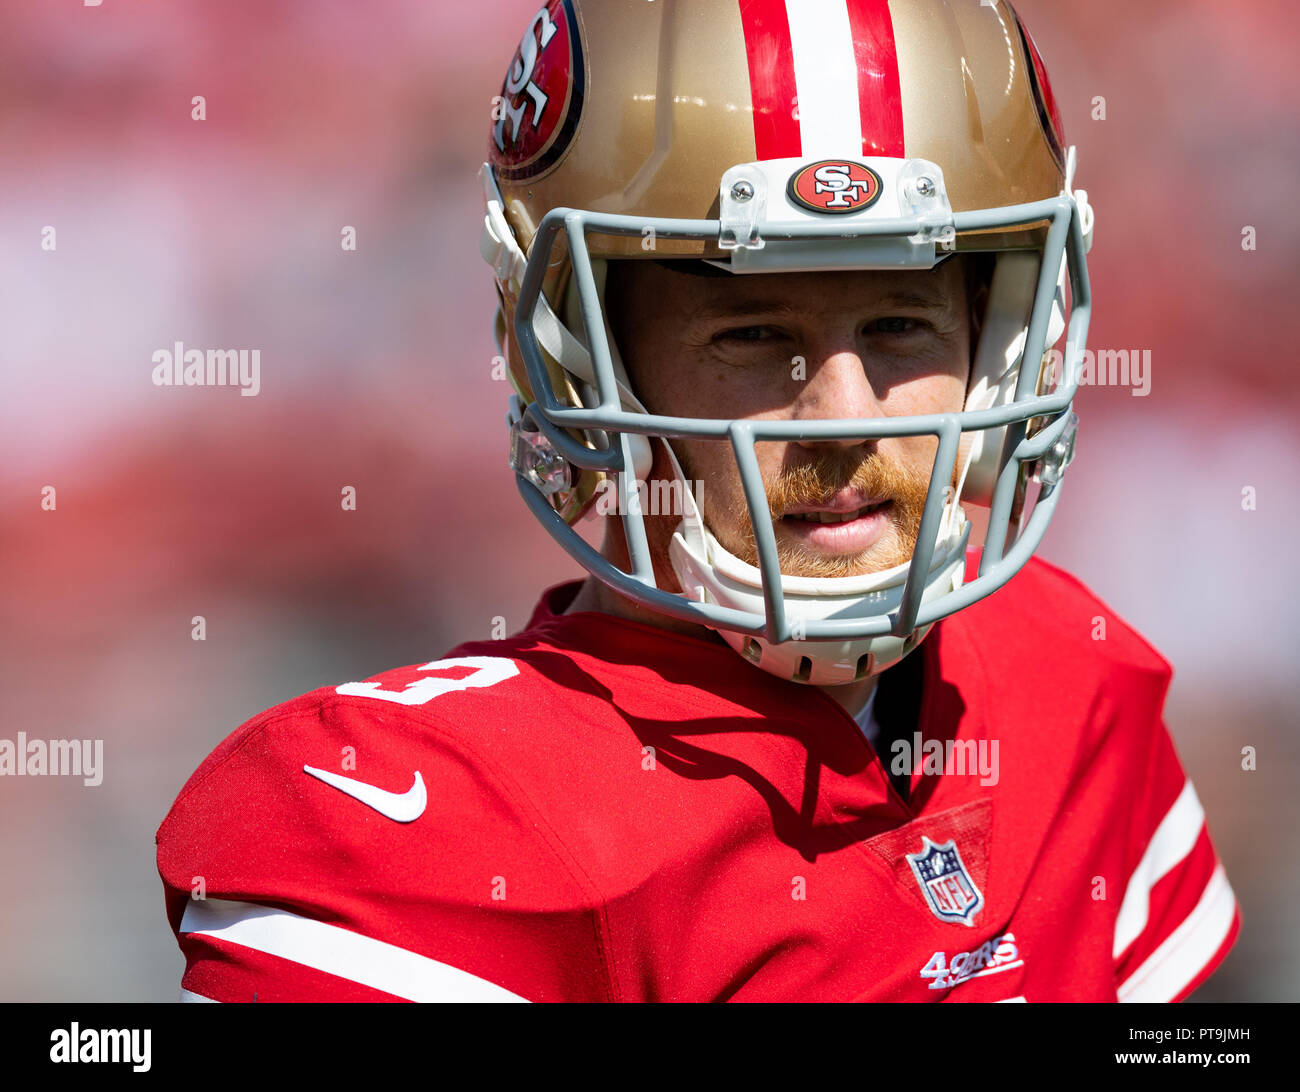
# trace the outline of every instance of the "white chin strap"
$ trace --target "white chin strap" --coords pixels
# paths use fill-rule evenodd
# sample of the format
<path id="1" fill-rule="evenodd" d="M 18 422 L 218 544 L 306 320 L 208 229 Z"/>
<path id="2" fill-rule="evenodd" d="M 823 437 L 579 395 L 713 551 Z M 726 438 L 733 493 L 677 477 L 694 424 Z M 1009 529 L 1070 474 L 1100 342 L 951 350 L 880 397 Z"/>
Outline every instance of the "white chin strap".
<path id="1" fill-rule="evenodd" d="M 781 678 L 816 685 L 842 685 L 883 672 L 916 647 L 930 629 L 925 625 L 906 637 L 889 635 L 851 640 L 792 640 L 779 644 L 727 630 L 717 630 L 736 651 L 762 669 Z M 688 515 L 670 543 L 670 560 L 687 598 L 760 614 L 765 612 L 761 572 L 724 549 L 709 530 L 702 527 L 695 512 L 695 526 Z M 900 608 L 910 562 L 887 570 L 860 576 L 833 578 L 782 576 L 786 616 L 797 634 L 802 623 L 838 618 L 860 619 L 885 615 Z M 945 509 L 921 603 L 961 588 L 964 576 L 964 553 L 971 529 L 959 504 L 949 501 Z"/>

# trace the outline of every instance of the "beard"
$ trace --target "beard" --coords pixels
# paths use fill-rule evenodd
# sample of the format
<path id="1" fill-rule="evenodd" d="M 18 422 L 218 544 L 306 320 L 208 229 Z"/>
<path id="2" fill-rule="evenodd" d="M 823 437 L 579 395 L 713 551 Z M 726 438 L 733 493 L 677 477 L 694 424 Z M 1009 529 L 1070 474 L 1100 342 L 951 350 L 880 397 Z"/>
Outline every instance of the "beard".
<path id="1" fill-rule="evenodd" d="M 840 578 L 884 571 L 911 562 L 925 508 L 930 478 L 929 463 L 921 470 L 875 452 L 862 459 L 860 448 L 821 452 L 796 467 L 783 471 L 766 489 L 767 503 L 774 530 L 780 571 L 783 575 L 820 578 Z M 787 531 L 781 519 L 792 507 L 825 505 L 841 488 L 855 488 L 869 497 L 887 498 L 889 526 L 871 548 L 851 554 L 828 555 L 814 551 Z M 750 514 L 737 478 L 734 497 L 714 511 L 704 504 L 704 519 L 723 548 L 754 567 L 760 566 Z M 698 480 L 683 462 L 683 470 Z"/>

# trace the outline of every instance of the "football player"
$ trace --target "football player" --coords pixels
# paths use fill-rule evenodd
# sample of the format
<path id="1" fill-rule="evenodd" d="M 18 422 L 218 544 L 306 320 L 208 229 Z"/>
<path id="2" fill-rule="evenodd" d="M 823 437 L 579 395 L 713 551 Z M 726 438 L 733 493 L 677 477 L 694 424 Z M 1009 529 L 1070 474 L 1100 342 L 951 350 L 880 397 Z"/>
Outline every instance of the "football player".
<path id="1" fill-rule="evenodd" d="M 1176 1001 L 1188 996 L 1225 956 L 1239 929 L 1237 905 L 1161 716 L 1171 669 L 1155 650 L 1070 575 L 1033 557 L 1060 496 L 1078 422 L 1071 409 L 1092 301 L 1085 259 L 1094 227 L 1041 56 L 1006 0 L 693 0 L 688 4 L 540 0 L 508 67 L 489 133 L 482 251 L 496 279 L 500 351 L 511 382 L 508 458 L 524 503 L 589 576 L 546 589 L 525 628 L 503 639 L 469 643 L 372 679 L 321 689 L 257 716 L 225 741 L 190 779 L 157 834 L 169 918 L 187 960 L 182 996 L 208 1000 L 851 1001 Z M 584 520 L 604 535 L 598 550 L 575 529 Z"/>

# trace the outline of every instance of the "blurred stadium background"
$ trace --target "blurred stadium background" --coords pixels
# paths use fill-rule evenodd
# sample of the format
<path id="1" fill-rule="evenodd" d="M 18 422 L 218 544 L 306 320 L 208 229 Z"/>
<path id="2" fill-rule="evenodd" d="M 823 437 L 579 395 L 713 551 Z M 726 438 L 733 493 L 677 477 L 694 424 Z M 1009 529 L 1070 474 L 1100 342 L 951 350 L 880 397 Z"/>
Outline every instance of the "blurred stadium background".
<path id="1" fill-rule="evenodd" d="M 0 906 L 0 1000 L 173 1000 L 183 965 L 164 918 L 152 834 L 187 776 L 221 738 L 261 709 L 309 689 L 436 657 L 461 640 L 488 637 L 494 615 L 522 626 L 541 586 L 579 573 L 524 511 L 504 461 L 505 384 L 491 380 L 491 282 L 478 257 L 480 201 L 476 177 L 501 76 L 536 1 L 244 0 L 192 3 L 8 3 L 0 43 L 1 240 L 0 327 L 6 340 L 0 462 L 0 678 L 4 736 L 104 738 L 106 777 L 97 789 L 67 777 L 0 781 L 0 870 L 10 894 Z M 1296 475 L 1300 462 L 1297 275 L 1295 14 L 1287 0 L 1252 0 L 1229 11 L 1207 0 L 1019 2 L 1046 58 L 1099 223 L 1091 264 L 1096 299 L 1094 347 L 1152 351 L 1152 389 L 1084 388 L 1078 458 L 1042 555 L 1076 573 L 1176 666 L 1168 718 L 1244 911 L 1243 937 L 1197 1000 L 1294 1000 L 1300 997 L 1297 692 Z M 153 386 L 151 353 L 179 339 L 192 346 L 261 348 L 262 393 Z M 341 486 L 358 488 L 358 511 L 340 511 Z M 356 253 L 339 249 L 345 224 L 358 229 Z M 207 121 L 190 120 L 192 96 L 207 97 Z M 190 640 L 192 616 L 207 618 L 207 641 Z M 57 512 L 40 510 L 45 485 L 57 487 Z M 1244 746 L 1258 749 L 1258 770 L 1241 770 Z M 40 249 L 44 226 L 57 229 L 57 251 Z M 1242 250 L 1243 226 L 1257 228 L 1258 249 Z M 1257 510 L 1242 511 L 1243 487 L 1257 490 Z"/>

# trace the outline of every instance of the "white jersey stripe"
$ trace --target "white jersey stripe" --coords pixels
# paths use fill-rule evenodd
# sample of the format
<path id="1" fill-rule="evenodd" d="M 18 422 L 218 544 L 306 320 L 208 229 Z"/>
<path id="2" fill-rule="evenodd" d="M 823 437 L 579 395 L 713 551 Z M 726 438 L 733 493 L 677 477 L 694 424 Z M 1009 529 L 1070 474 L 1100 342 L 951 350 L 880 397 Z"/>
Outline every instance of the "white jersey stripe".
<path id="1" fill-rule="evenodd" d="M 213 999 L 181 987 L 178 1001 L 184 1003 L 218 1003 Z"/>
<path id="2" fill-rule="evenodd" d="M 441 1002 L 523 1002 L 527 1000 L 497 985 L 465 971 L 347 929 L 297 915 L 284 910 L 242 902 L 210 899 L 189 901 L 179 932 L 207 935 L 297 963 L 412 1001 Z"/>
<path id="3" fill-rule="evenodd" d="M 1127 885 L 1116 922 L 1113 953 L 1116 959 L 1138 938 L 1148 921 L 1150 892 L 1157 882 L 1188 856 L 1196 844 L 1204 823 L 1204 813 L 1191 781 L 1187 779 L 1181 793 L 1160 823 Z"/>
<path id="4" fill-rule="evenodd" d="M 1118 1000 L 1122 1002 L 1170 1002 L 1201 972 L 1229 935 L 1235 912 L 1235 899 L 1221 864 L 1212 875 L 1196 907 L 1159 948 L 1118 987 Z"/>
<path id="5" fill-rule="evenodd" d="M 846 0 L 785 0 L 792 46 L 801 136 L 801 148 L 803 157 L 860 157 L 862 153 L 862 130 L 859 103 L 858 73 Z"/>

